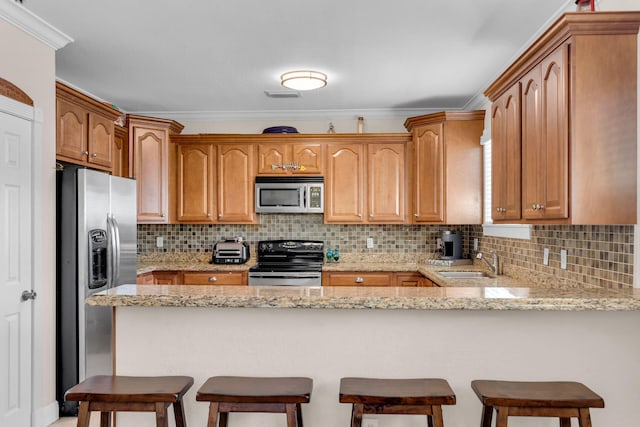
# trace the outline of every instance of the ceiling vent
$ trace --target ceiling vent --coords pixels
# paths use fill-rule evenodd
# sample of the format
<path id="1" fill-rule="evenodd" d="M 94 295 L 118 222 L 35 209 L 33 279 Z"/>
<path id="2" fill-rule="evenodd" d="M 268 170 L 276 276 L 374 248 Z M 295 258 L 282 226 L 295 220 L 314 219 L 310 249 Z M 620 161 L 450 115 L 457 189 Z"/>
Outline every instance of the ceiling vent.
<path id="1" fill-rule="evenodd" d="M 264 92 L 267 97 L 274 98 L 297 98 L 302 97 L 302 93 L 299 91 L 284 90 L 278 91 L 271 91 L 265 90 Z"/>

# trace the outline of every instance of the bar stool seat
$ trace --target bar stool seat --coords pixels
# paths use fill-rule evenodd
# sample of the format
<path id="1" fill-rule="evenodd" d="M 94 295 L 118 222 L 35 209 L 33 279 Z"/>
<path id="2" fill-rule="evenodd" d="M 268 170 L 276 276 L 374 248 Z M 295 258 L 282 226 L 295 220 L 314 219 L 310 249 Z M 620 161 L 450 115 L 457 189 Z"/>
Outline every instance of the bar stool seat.
<path id="1" fill-rule="evenodd" d="M 101 411 L 101 427 L 109 427 L 111 422 L 111 412 L 129 411 L 138 412 L 156 412 L 156 427 L 168 427 L 167 410 L 168 406 L 173 405 L 176 427 L 186 427 L 182 397 L 193 384 L 193 378 L 185 376 L 170 376 L 148 377 L 114 376 L 100 375 L 91 377 L 71 388 L 65 394 L 65 400 L 80 402 L 77 427 L 89 427 L 91 411 Z"/>
<path id="2" fill-rule="evenodd" d="M 456 401 L 455 394 L 445 379 L 385 379 L 363 378 L 342 378 L 340 382 L 340 403 L 352 403 L 351 427 L 361 427 L 363 414 L 413 414 L 426 415 L 429 427 L 443 427 L 442 405 L 454 405 Z"/>
<path id="3" fill-rule="evenodd" d="M 197 401 L 210 402 L 208 422 L 207 427 L 217 427 L 219 418 L 219 427 L 227 427 L 229 412 L 237 412 L 286 413 L 288 427 L 303 427 L 301 404 L 309 402 L 313 386 L 313 380 L 305 377 L 250 377 L 228 376 L 216 376 L 208 379 L 199 389 L 196 396 Z"/>
<path id="4" fill-rule="evenodd" d="M 558 417 L 560 427 L 570 427 L 572 417 L 578 419 L 580 427 L 591 427 L 590 413 L 589 408 L 604 408 L 604 399 L 580 382 L 524 382 L 485 380 L 473 380 L 471 386 L 483 405 L 482 427 L 490 427 L 494 408 L 497 414 L 496 427 L 507 427 L 509 416 Z"/>

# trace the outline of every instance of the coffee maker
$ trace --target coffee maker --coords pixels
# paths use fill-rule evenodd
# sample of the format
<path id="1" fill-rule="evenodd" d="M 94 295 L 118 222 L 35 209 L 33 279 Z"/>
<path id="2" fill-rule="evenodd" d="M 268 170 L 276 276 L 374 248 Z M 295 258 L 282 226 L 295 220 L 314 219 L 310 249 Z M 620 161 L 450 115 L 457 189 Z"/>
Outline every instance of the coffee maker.
<path id="1" fill-rule="evenodd" d="M 443 231 L 441 238 L 441 245 L 440 250 L 442 254 L 440 258 L 445 260 L 462 259 L 462 233 L 459 231 Z"/>

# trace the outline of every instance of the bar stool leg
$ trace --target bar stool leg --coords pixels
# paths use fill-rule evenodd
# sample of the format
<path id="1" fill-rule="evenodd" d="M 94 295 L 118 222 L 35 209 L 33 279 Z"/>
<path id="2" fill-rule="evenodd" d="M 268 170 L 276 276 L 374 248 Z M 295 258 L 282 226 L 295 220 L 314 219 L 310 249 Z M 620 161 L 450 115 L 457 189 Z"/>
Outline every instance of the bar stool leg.
<path id="1" fill-rule="evenodd" d="M 285 406 L 287 421 L 287 427 L 297 427 L 297 420 L 296 405 L 294 404 L 286 404 Z"/>
<path id="2" fill-rule="evenodd" d="M 111 412 L 101 412 L 101 416 L 100 414 L 101 419 L 100 423 L 100 427 L 111 427 Z"/>
<path id="3" fill-rule="evenodd" d="M 80 401 L 78 416 L 77 427 L 89 427 L 90 418 L 89 403 L 90 402 L 83 401 L 81 403 Z"/>
<path id="4" fill-rule="evenodd" d="M 173 404 L 175 423 L 176 421 L 176 427 L 186 427 L 185 414 L 181 399 L 175 402 Z"/>
<path id="5" fill-rule="evenodd" d="M 571 427 L 571 419 L 569 418 L 561 418 L 560 417 L 559 422 L 560 427 Z"/>
<path id="6" fill-rule="evenodd" d="M 364 409 L 364 405 L 362 404 L 353 404 L 352 413 L 352 427 L 361 427 L 362 423 L 362 418 Z"/>
<path id="7" fill-rule="evenodd" d="M 207 427 L 217 427 L 218 409 L 218 403 L 213 402 L 211 403 L 210 403 L 208 419 Z"/>
<path id="8" fill-rule="evenodd" d="M 433 427 L 444 427 L 442 408 L 440 405 L 434 405 L 432 406 L 433 420 Z"/>
<path id="9" fill-rule="evenodd" d="M 491 406 L 483 406 L 483 411 L 482 415 L 481 426 L 479 427 L 491 427 L 493 413 L 493 409 L 495 409 Z"/>
<path id="10" fill-rule="evenodd" d="M 300 403 L 297 403 L 296 406 L 296 411 L 297 417 L 298 427 L 303 427 L 303 425 L 301 407 Z"/>
<path id="11" fill-rule="evenodd" d="M 496 408 L 497 412 L 496 427 L 508 427 L 508 407 L 498 407 Z"/>
<path id="12" fill-rule="evenodd" d="M 168 427 L 167 410 L 167 404 L 166 406 L 164 402 L 156 402 L 155 404 L 156 422 L 156 426 L 159 427 Z"/>
<path id="13" fill-rule="evenodd" d="M 219 419 L 220 419 L 219 423 L 219 427 L 227 427 L 229 412 L 219 412 Z"/>
<path id="14" fill-rule="evenodd" d="M 580 408 L 579 411 L 579 426 L 582 427 L 592 427 L 589 408 Z"/>
<path id="15" fill-rule="evenodd" d="M 428 427 L 434 427 L 433 420 L 433 416 L 431 415 L 427 415 L 427 423 Z"/>

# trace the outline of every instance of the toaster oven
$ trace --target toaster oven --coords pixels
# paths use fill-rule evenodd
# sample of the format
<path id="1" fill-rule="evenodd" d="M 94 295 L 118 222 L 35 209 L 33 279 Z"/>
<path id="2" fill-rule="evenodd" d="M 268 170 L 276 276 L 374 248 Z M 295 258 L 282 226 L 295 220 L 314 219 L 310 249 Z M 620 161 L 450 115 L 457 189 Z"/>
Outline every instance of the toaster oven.
<path id="1" fill-rule="evenodd" d="M 240 242 L 233 240 L 229 241 L 220 241 L 215 243 L 213 247 L 213 253 L 211 263 L 216 264 L 242 264 L 247 262 L 250 257 L 250 249 L 247 242 Z"/>

